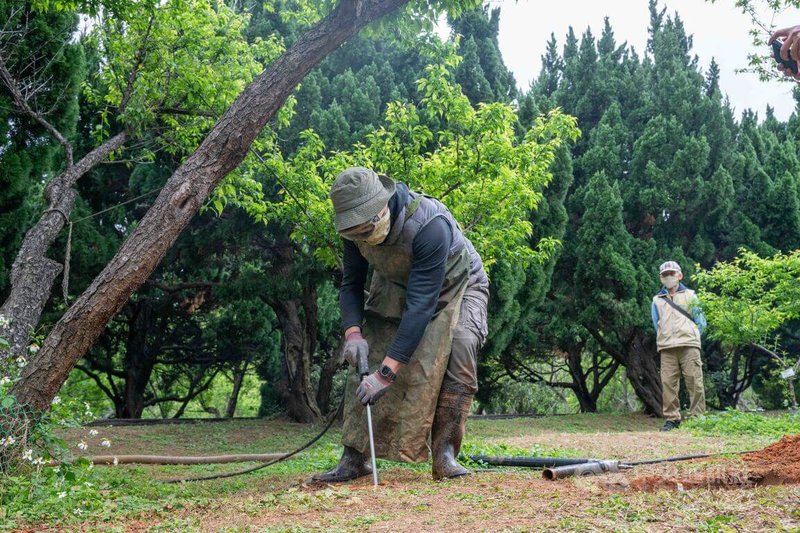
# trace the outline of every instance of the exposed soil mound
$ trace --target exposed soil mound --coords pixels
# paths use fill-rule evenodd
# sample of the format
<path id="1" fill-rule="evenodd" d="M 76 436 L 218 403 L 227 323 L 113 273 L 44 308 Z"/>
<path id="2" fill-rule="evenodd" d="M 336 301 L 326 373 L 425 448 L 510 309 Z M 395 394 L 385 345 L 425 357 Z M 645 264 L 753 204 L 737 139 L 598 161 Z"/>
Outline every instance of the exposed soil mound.
<path id="1" fill-rule="evenodd" d="M 744 460 L 749 463 L 783 464 L 794 467 L 795 471 L 800 467 L 800 434 L 796 435 L 783 437 L 780 441 L 767 447 L 762 450 L 743 456 Z"/>
<path id="2" fill-rule="evenodd" d="M 794 484 L 800 483 L 800 435 L 784 436 L 780 441 L 757 452 L 745 455 L 740 459 L 732 459 L 721 467 L 705 473 L 682 477 L 643 476 L 630 481 L 630 489 L 649 491 L 661 489 L 686 490 L 694 488 L 733 488 L 769 485 Z"/>

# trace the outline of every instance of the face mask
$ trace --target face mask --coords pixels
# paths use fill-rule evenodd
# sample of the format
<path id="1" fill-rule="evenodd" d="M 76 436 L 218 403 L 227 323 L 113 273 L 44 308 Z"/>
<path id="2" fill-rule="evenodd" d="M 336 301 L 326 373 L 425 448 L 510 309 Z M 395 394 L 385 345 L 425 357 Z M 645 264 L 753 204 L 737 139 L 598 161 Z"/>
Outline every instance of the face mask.
<path id="1" fill-rule="evenodd" d="M 367 243 L 374 246 L 380 244 L 384 241 L 390 230 L 390 212 L 387 208 L 383 215 L 376 215 L 371 221 L 346 230 L 340 231 L 341 237 L 347 240 Z"/>
<path id="2" fill-rule="evenodd" d="M 379 220 L 376 224 L 373 232 L 365 240 L 366 243 L 372 246 L 376 246 L 384 242 L 390 231 L 390 212 L 387 208 L 386 212 Z"/>
<path id="3" fill-rule="evenodd" d="M 668 289 L 674 289 L 678 284 L 679 280 L 677 275 L 671 275 L 669 276 L 661 276 L 661 281 L 664 286 Z"/>

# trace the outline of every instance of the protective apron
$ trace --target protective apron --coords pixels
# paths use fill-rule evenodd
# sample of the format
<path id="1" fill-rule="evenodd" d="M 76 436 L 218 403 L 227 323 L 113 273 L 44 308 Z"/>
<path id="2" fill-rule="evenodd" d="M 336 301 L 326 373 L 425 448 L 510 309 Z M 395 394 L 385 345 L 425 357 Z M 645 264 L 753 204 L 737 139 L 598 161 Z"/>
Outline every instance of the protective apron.
<path id="1" fill-rule="evenodd" d="M 423 462 L 429 459 L 430 448 L 428 443 L 439 391 L 448 365 L 454 329 L 458 320 L 461 303 L 469 278 L 470 256 L 465 246 L 448 258 L 446 275 L 437 305 L 437 309 L 408 365 L 399 372 L 395 383 L 372 408 L 376 457 L 400 462 Z M 408 252 L 408 232 L 403 232 L 402 227 L 393 229 L 386 242 L 380 246 L 358 245 L 361 252 L 373 268 L 369 292 L 365 305 L 365 321 L 362 331 L 370 346 L 370 370 L 379 367 L 397 330 L 405 303 L 405 285 L 411 269 L 411 256 Z M 351 368 L 345 392 L 344 423 L 342 433 L 343 444 L 369 455 L 366 412 L 354 393 L 361 378 Z M 423 197 L 416 195 L 397 217 L 401 227 L 412 220 Z"/>

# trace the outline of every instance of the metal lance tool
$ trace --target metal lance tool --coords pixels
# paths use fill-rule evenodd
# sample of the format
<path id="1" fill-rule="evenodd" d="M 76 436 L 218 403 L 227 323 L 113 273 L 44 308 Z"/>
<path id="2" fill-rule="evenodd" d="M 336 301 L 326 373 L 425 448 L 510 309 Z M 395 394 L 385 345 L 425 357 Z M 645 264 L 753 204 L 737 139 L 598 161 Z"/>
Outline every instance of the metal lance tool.
<path id="1" fill-rule="evenodd" d="M 373 484 L 376 488 L 378 485 L 378 478 L 375 453 L 373 430 L 372 420 L 371 413 L 371 407 L 368 403 L 366 407 L 367 417 L 367 421 L 369 437 L 370 446 L 371 462 L 372 470 Z"/>
<path id="2" fill-rule="evenodd" d="M 378 478 L 375 453 L 374 439 L 373 428 L 370 403 L 366 404 L 367 421 L 370 449 L 370 453 L 373 482 L 373 486 L 378 487 Z M 361 380 L 363 381 L 364 377 L 368 375 L 368 369 L 361 369 Z"/>

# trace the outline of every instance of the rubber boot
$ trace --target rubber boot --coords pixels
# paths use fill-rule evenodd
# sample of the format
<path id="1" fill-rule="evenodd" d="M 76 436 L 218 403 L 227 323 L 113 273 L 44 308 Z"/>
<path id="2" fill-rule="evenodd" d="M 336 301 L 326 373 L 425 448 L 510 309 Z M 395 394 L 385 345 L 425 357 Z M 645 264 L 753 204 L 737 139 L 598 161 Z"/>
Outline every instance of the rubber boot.
<path id="1" fill-rule="evenodd" d="M 460 465 L 456 460 L 460 452 L 461 445 L 465 431 L 466 422 L 472 401 L 473 395 L 465 385 L 445 378 L 438 397 L 432 430 L 432 475 L 435 480 L 458 477 L 470 474 L 469 470 Z"/>
<path id="2" fill-rule="evenodd" d="M 351 447 L 344 446 L 344 450 L 340 460 L 336 467 L 329 471 L 319 474 L 313 475 L 312 480 L 316 482 L 322 482 L 333 483 L 349 481 L 372 473 L 369 456 L 365 455 Z"/>

